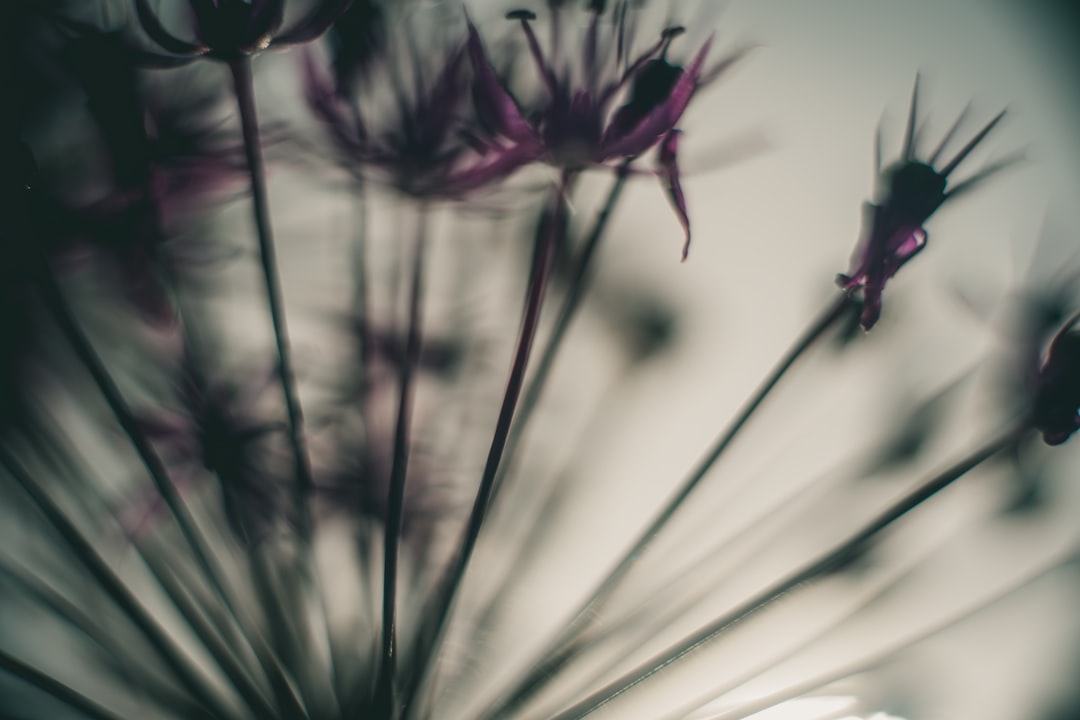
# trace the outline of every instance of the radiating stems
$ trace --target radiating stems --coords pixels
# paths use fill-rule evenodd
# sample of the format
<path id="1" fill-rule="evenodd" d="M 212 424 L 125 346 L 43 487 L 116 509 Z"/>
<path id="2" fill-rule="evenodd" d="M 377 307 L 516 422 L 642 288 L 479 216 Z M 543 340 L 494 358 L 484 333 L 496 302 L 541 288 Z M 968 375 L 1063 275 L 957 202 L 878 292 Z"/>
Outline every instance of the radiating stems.
<path id="1" fill-rule="evenodd" d="M 306 542 L 311 540 L 311 523 L 309 503 L 312 481 L 303 427 L 303 418 L 295 380 L 283 299 L 272 234 L 264 166 L 261 148 L 253 83 L 251 57 L 244 56 L 229 62 L 241 121 L 244 146 L 251 181 L 252 205 L 267 296 L 278 356 L 281 382 L 288 419 L 288 435 L 294 458 L 301 537 Z"/>
<path id="2" fill-rule="evenodd" d="M 589 285 L 594 259 L 607 225 L 629 177 L 630 161 L 626 161 L 618 170 L 612 187 L 574 263 L 572 276 L 569 280 L 566 294 L 552 330 L 537 360 L 532 377 L 525 390 L 508 437 L 502 464 L 498 473 L 495 488 L 496 493 L 512 465 L 515 454 L 527 426 L 545 388 L 559 351 Z"/>
<path id="3" fill-rule="evenodd" d="M 563 171 L 555 188 L 551 210 L 542 218 L 532 260 L 522 321 L 507 383 L 489 450 L 472 510 L 459 546 L 447 570 L 435 588 L 431 604 L 418 635 L 418 666 L 408 700 L 411 704 L 428 667 L 438 652 L 447 619 L 465 574 L 488 510 L 497 475 L 521 392 L 542 309 L 555 252 L 566 226 L 567 195 L 574 179 L 573 172 Z"/>
<path id="4" fill-rule="evenodd" d="M 505 701 L 486 717 L 501 717 L 523 704 L 545 685 L 571 657 L 576 639 L 594 622 L 600 609 L 669 521 L 706 476 L 771 392 L 805 352 L 809 349 L 853 307 L 854 301 L 842 292 L 813 322 L 774 367 L 768 377 L 761 383 L 674 494 L 596 588 L 580 606 L 560 632 L 538 656 L 540 660 L 523 680 L 514 687 Z"/>
<path id="5" fill-rule="evenodd" d="M 219 568 L 204 544 L 194 520 L 168 475 L 164 465 L 139 425 L 108 371 L 79 326 L 46 263 L 43 259 L 38 266 L 37 280 L 45 301 L 60 329 L 82 364 L 90 374 L 118 423 L 142 461 L 157 490 L 176 522 L 200 569 L 215 592 L 226 605 L 232 605 Z"/>
<path id="6" fill-rule="evenodd" d="M 73 554 L 120 610 L 144 637 L 173 675 L 193 698 L 213 715 L 222 719 L 234 717 L 234 713 L 224 704 L 168 633 L 154 618 L 113 571 L 89 541 L 60 508 L 38 485 L 26 470 L 4 447 L 0 444 L 0 464 L 31 499 Z"/>
<path id="7" fill-rule="evenodd" d="M 421 319 L 427 234 L 427 208 L 421 204 L 417 214 L 417 229 L 414 243 L 409 296 L 407 337 L 404 355 L 399 362 L 399 393 L 390 478 L 384 548 L 383 600 L 381 646 L 381 662 L 376 690 L 376 712 L 379 717 L 393 718 L 395 705 L 395 668 L 397 651 L 396 628 L 396 603 L 398 556 L 404 516 L 405 493 L 411 436 L 411 419 L 414 400 L 414 377 L 421 350 Z"/>
<path id="8" fill-rule="evenodd" d="M 775 601 L 809 583 L 841 569 L 857 557 L 882 532 L 903 516 L 987 460 L 1012 447 L 1031 430 L 1030 420 L 1026 419 L 997 436 L 941 473 L 919 486 L 884 510 L 850 537 L 808 564 L 667 649 L 556 716 L 553 720 L 577 720 L 590 714 L 677 661 L 715 639 L 725 631 L 771 605 Z"/>

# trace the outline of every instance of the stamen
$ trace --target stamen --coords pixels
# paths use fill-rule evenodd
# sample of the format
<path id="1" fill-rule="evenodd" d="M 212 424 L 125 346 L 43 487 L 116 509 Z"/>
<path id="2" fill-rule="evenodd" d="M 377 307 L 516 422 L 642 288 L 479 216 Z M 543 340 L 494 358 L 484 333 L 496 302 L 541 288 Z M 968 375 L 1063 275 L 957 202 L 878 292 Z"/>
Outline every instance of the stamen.
<path id="1" fill-rule="evenodd" d="M 660 58 L 666 61 L 666 55 L 671 43 L 673 39 L 687 32 L 684 26 L 671 26 L 662 30 L 661 37 L 661 41 Z"/>
<path id="2" fill-rule="evenodd" d="M 544 58 L 537 38 L 530 24 L 531 21 L 536 19 L 536 14 L 524 8 L 507 13 L 506 18 L 512 20 L 519 20 L 525 33 L 531 54 L 542 78 L 553 98 L 556 93 L 556 85 L 554 75 Z"/>

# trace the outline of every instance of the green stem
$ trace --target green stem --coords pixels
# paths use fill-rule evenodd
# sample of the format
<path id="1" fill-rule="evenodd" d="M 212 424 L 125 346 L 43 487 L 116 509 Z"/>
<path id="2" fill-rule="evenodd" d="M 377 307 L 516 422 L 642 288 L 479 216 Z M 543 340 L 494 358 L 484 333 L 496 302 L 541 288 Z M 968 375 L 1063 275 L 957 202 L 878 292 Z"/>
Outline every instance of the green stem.
<path id="1" fill-rule="evenodd" d="M 169 635 L 115 574 L 89 541 L 53 500 L 42 490 L 25 469 L 6 449 L 0 446 L 0 464 L 31 499 L 63 541 L 105 592 L 145 638 L 180 683 L 194 699 L 216 717 L 230 718 L 235 716 L 221 701 Z"/>
<path id="2" fill-rule="evenodd" d="M 567 206 L 566 197 L 573 180 L 573 174 L 564 170 L 555 189 L 550 214 L 542 219 L 541 230 L 538 234 L 532 262 L 521 326 L 506 388 L 474 504 L 459 546 L 446 573 L 436 587 L 430 612 L 424 612 L 425 622 L 418 634 L 418 666 L 405 710 L 408 717 L 412 702 L 428 668 L 438 652 L 448 616 L 465 574 L 489 507 L 498 471 L 522 388 L 534 339 L 537 331 L 555 251 L 561 233 L 565 232 Z"/>
<path id="3" fill-rule="evenodd" d="M 414 246 L 408 314 L 408 327 L 405 353 L 399 365 L 399 394 L 389 487 L 388 506 L 384 543 L 384 558 L 381 663 L 376 691 L 376 714 L 380 717 L 394 718 L 395 667 L 397 651 L 396 632 L 396 601 L 398 558 L 404 515 L 405 493 L 410 445 L 411 419 L 414 400 L 414 377 L 421 350 L 421 318 L 426 247 L 427 208 L 421 205 L 417 214 L 417 228 Z"/>
<path id="4" fill-rule="evenodd" d="M 1027 420 L 1009 429 L 903 497 L 881 513 L 849 538 L 793 574 L 781 580 L 714 621 L 557 715 L 552 720 L 580 720 L 716 638 L 730 628 L 763 610 L 779 599 L 814 581 L 843 568 L 867 548 L 868 544 L 889 526 L 955 481 L 997 454 L 1015 445 L 1032 427 Z"/>
<path id="5" fill-rule="evenodd" d="M 629 160 L 619 168 L 611 189 L 575 262 L 566 294 L 551 333 L 546 342 L 536 363 L 533 375 L 525 390 L 508 437 L 503 462 L 496 480 L 496 493 L 509 471 L 527 425 L 540 399 L 566 335 L 589 286 L 594 259 L 607 225 L 629 177 Z"/>
<path id="6" fill-rule="evenodd" d="M 846 294 L 840 294 L 810 326 L 781 359 L 745 404 L 663 508 L 574 614 L 562 630 L 538 656 L 543 659 L 508 694 L 507 699 L 483 718 L 503 717 L 528 701 L 564 666 L 574 653 L 574 642 L 596 619 L 599 610 L 615 591 L 635 564 L 735 439 L 774 388 L 803 355 L 811 347 L 851 309 L 853 302 Z"/>
<path id="7" fill-rule="evenodd" d="M 294 458 L 297 487 L 297 507 L 300 512 L 301 539 L 310 542 L 311 526 L 309 503 L 312 480 L 303 427 L 303 418 L 296 385 L 284 308 L 284 303 L 273 241 L 266 182 L 260 140 L 252 74 L 251 58 L 245 56 L 229 62 L 241 121 L 244 146 L 250 175 L 253 213 L 268 301 L 278 357 L 281 382 L 289 425 L 289 438 Z"/>
<path id="8" fill-rule="evenodd" d="M 313 533 L 310 500 L 313 484 L 303 425 L 303 418 L 291 355 L 289 336 L 272 232 L 266 180 L 260 139 L 254 88 L 251 56 L 241 56 L 229 62 L 240 117 L 246 159 L 250 175 L 253 213 L 269 309 L 277 350 L 281 383 L 288 421 L 288 434 L 294 460 L 295 482 L 294 506 L 296 510 L 303 555 L 302 560 L 311 573 L 310 579 L 319 604 L 327 640 L 331 640 L 325 600 L 318 579 L 311 546 Z M 292 668 L 308 678 L 307 685 L 313 681 L 309 666 Z M 313 703 L 321 697 L 320 692 L 310 691 L 307 699 Z M 336 672 L 330 655 L 331 677 Z M 332 694 L 334 684 L 331 680 L 328 684 Z"/>

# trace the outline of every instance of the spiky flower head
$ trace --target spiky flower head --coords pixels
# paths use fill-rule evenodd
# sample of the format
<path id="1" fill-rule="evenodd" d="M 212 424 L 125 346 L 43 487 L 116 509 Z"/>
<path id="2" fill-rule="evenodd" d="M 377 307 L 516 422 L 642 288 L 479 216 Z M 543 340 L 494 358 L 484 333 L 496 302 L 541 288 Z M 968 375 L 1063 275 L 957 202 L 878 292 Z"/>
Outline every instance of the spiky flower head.
<path id="1" fill-rule="evenodd" d="M 537 17 L 528 10 L 515 10 L 506 16 L 520 23 L 546 96 L 540 107 L 528 115 L 496 74 L 475 26 L 469 21 L 468 52 L 475 71 L 477 107 L 481 117 L 495 137 L 483 147 L 481 160 L 463 169 L 455 180 L 460 187 L 470 187 L 503 177 L 532 162 L 542 161 L 571 172 L 598 166 L 621 166 L 660 145 L 660 174 L 686 234 L 684 258 L 690 244 L 689 222 L 676 159 L 678 124 L 698 88 L 736 58 L 729 58 L 712 71 L 704 71 L 712 40 L 708 39 L 685 68 L 669 61 L 667 55 L 673 40 L 685 31 L 679 26 L 665 28 L 653 45 L 632 59 L 624 46 L 626 11 L 618 12 L 609 32 L 601 34 L 603 4 L 593 3 L 581 55 L 562 60 L 556 47 L 546 56 L 530 23 Z M 624 98 L 623 104 L 613 109 L 618 98 Z"/>
<path id="2" fill-rule="evenodd" d="M 927 160 L 917 160 L 915 144 L 917 117 L 918 77 L 916 78 L 900 160 L 880 173 L 882 192 L 876 201 L 865 205 L 863 232 L 852 256 L 849 272 L 837 275 L 837 284 L 847 292 L 862 291 L 863 307 L 860 323 L 865 331 L 871 329 L 880 317 L 883 291 L 886 284 L 902 267 L 926 246 L 928 235 L 923 226 L 945 202 L 971 189 L 989 177 L 1015 162 L 1016 157 L 992 164 L 970 178 L 947 190 L 948 177 L 1004 117 L 1004 110 L 983 127 L 949 162 L 938 170 L 936 164 L 947 143 L 953 138 L 965 115 L 959 117 Z M 880 146 L 876 163 L 880 171 Z"/>

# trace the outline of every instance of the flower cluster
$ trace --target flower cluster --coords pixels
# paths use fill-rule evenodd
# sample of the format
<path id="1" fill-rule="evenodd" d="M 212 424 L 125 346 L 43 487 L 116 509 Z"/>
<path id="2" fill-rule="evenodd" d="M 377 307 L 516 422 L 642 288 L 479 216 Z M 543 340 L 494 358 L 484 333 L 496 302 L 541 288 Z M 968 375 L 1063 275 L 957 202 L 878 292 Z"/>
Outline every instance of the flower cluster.
<path id="1" fill-rule="evenodd" d="M 851 362 L 884 346 L 906 371 L 924 350 L 883 322 L 885 289 L 916 255 L 933 254 L 926 227 L 941 208 L 1015 164 L 1011 155 L 957 181 L 953 177 L 1002 122 L 1002 111 L 961 142 L 962 114 L 927 153 L 917 78 L 898 159 L 882 167 L 846 274 L 816 279 L 830 297 L 679 479 L 626 472 L 658 452 L 662 430 L 692 443 L 687 421 L 651 404 L 640 421 L 649 432 L 621 442 L 642 387 L 678 374 L 654 372 L 684 345 L 678 299 L 650 286 L 655 267 L 630 276 L 597 265 L 608 236 L 631 242 L 624 192 L 641 174 L 659 179 L 687 260 L 696 208 L 686 193 L 706 90 L 746 53 L 718 54 L 716 34 L 684 17 L 655 18 L 644 0 L 553 0 L 507 11 L 418 0 L 135 0 L 119 22 L 105 0 L 0 7 L 0 76 L 11 100 L 0 116 L 0 603 L 0 716 L 244 720 L 405 720 L 622 717 L 747 718 L 767 709 L 834 717 L 892 710 L 890 660 L 1073 560 L 1080 544 L 1065 488 L 1048 504 L 1017 559 L 968 533 L 976 521 L 998 531 L 1010 516 L 994 485 L 1003 475 L 1050 469 L 1080 428 L 1080 321 L 1074 277 L 1008 344 L 1017 356 L 1010 404 L 973 412 L 953 390 L 975 372 L 924 393 L 891 367 L 873 377 L 915 408 L 859 437 L 824 420 L 832 411 L 862 417 L 865 392 L 849 392 Z M 768 429 L 767 461 L 749 471 L 735 452 L 799 376 L 821 394 L 789 395 L 775 423 L 802 416 L 799 443 L 839 437 L 840 448 L 795 463 L 792 433 Z M 734 250 L 720 237 L 677 270 L 720 286 Z M 720 368 L 694 390 L 713 412 L 731 399 L 713 389 L 739 373 Z M 991 573 L 957 572 L 949 551 L 974 545 Z M 777 323 L 755 316 L 746 349 Z M 835 339 L 837 362 L 803 362 Z M 750 301 L 731 304 L 750 314 L 778 310 Z M 758 291 L 762 274 L 746 269 L 747 285 Z M 813 714 L 814 700 L 841 701 Z"/>

